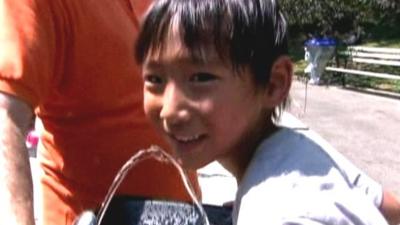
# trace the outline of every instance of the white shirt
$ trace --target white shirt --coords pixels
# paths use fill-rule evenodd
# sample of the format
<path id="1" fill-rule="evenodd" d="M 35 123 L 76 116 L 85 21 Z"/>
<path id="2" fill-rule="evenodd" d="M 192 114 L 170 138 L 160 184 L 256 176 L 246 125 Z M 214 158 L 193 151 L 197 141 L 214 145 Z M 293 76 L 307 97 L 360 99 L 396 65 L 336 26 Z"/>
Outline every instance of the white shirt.
<path id="1" fill-rule="evenodd" d="M 269 138 L 265 139 L 257 149 L 251 161 L 239 186 L 233 213 L 234 224 L 242 225 L 257 224 L 302 224 L 306 225 L 323 224 L 355 224 L 359 225 L 370 224 L 386 225 L 387 223 L 378 209 L 382 200 L 382 187 L 357 168 L 320 137 L 313 132 L 307 131 L 307 135 L 287 128 L 283 128 Z"/>

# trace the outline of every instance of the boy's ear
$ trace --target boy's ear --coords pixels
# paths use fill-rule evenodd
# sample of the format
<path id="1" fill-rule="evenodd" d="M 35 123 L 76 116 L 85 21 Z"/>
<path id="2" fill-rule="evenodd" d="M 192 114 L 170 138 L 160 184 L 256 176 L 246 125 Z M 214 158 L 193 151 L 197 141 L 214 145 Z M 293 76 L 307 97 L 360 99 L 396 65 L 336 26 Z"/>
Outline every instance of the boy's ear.
<path id="1" fill-rule="evenodd" d="M 293 70 L 293 64 L 291 60 L 288 56 L 281 56 L 277 59 L 276 59 L 272 66 L 270 75 L 270 79 L 265 90 L 265 101 L 266 107 L 270 108 L 274 108 L 279 105 L 288 97 L 290 88 L 291 86 Z"/>

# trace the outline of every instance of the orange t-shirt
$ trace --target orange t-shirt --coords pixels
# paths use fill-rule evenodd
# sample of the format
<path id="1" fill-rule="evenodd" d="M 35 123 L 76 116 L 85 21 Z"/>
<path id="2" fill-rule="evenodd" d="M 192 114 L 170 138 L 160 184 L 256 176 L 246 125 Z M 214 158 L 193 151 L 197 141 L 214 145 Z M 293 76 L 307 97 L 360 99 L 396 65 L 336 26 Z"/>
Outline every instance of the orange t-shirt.
<path id="1" fill-rule="evenodd" d="M 133 55 L 134 42 L 138 29 L 138 18 L 150 1 L 137 0 L 5 0 L 0 13 L 0 90 L 17 96 L 31 104 L 42 121 L 45 129 L 42 139 L 44 148 L 40 150 L 40 161 L 45 174 L 42 179 L 44 208 L 43 212 L 44 224 L 49 225 L 71 224 L 75 216 L 84 210 L 96 208 L 103 199 L 116 173 L 126 160 L 140 149 L 156 144 L 166 147 L 146 119 L 142 107 L 142 82 L 139 68 L 135 63 Z M 133 168 L 119 189 L 118 193 L 139 196 L 150 196 L 159 198 L 190 200 L 177 172 L 171 165 L 160 163 L 154 160 L 147 160 Z"/>

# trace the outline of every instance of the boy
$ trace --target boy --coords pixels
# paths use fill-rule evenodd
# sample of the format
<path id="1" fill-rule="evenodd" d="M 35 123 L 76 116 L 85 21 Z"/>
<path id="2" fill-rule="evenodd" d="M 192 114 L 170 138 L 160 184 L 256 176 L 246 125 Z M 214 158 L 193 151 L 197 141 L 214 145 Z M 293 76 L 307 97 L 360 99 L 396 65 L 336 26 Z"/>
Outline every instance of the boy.
<path id="1" fill-rule="evenodd" d="M 382 202 L 382 188 L 366 176 L 331 148 L 323 149 L 319 143 L 304 135 L 284 127 L 278 127 L 274 123 L 286 101 L 291 84 L 292 64 L 288 56 L 286 22 L 275 0 L 162 0 L 154 3 L 144 21 L 136 46 L 136 59 L 143 67 L 144 91 L 144 107 L 147 115 L 175 149 L 177 156 L 185 167 L 197 169 L 216 159 L 237 178 L 239 186 L 233 213 L 234 224 L 388 224 L 378 209 Z"/>

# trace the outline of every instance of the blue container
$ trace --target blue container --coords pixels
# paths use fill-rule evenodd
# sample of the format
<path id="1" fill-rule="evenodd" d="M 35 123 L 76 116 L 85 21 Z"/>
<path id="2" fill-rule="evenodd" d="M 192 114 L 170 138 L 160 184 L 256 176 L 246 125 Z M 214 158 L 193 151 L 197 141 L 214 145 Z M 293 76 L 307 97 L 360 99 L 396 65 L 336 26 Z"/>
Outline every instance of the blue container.
<path id="1" fill-rule="evenodd" d="M 310 39 L 305 42 L 305 46 L 335 46 L 337 45 L 337 41 L 333 38 L 314 38 Z"/>

